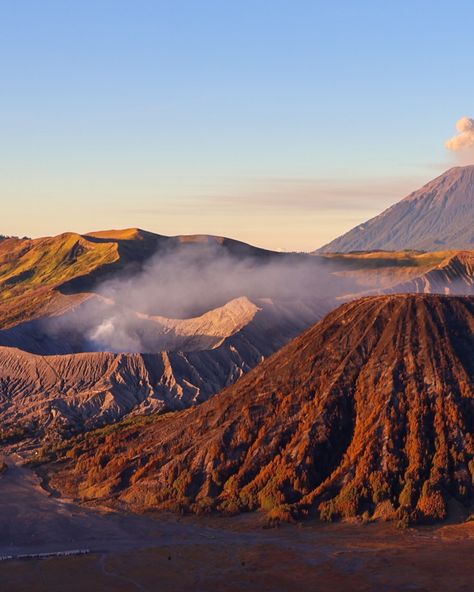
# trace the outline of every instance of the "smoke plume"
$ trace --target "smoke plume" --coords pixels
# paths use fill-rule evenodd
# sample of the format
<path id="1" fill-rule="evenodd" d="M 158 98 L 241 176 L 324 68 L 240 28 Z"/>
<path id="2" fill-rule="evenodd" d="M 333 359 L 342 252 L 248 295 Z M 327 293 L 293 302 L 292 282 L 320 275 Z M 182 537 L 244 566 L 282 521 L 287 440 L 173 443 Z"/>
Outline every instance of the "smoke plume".
<path id="1" fill-rule="evenodd" d="M 258 252 L 247 254 L 229 252 L 223 245 L 210 243 L 198 244 L 182 244 L 158 251 L 137 271 L 124 271 L 93 288 L 94 297 L 71 313 L 47 321 L 49 325 L 42 330 L 64 344 L 68 342 L 72 351 L 152 352 L 176 349 L 183 340 L 183 335 L 177 335 L 184 327 L 173 319 L 193 319 L 243 296 L 254 302 L 268 299 L 284 305 L 288 315 L 307 314 L 308 307 L 314 307 L 314 303 L 341 293 L 349 282 L 331 273 L 330 265 L 311 255 Z M 216 324 L 223 322 L 218 317 L 222 314 L 239 317 L 243 312 L 239 310 L 217 311 Z M 212 343 L 209 335 L 202 334 L 201 341 Z M 226 319 L 227 325 L 239 320 Z"/>
<path id="2" fill-rule="evenodd" d="M 445 146 L 449 150 L 458 153 L 464 153 L 468 152 L 473 155 L 474 151 L 474 119 L 467 117 L 463 117 L 457 122 L 456 127 L 459 133 L 446 142 Z"/>

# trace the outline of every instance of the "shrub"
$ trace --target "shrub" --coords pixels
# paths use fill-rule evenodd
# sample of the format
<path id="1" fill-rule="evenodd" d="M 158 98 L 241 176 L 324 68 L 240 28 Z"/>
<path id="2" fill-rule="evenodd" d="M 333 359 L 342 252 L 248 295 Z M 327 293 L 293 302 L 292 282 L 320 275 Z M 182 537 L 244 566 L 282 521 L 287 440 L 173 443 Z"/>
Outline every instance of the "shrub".
<path id="1" fill-rule="evenodd" d="M 277 525 L 282 522 L 291 523 L 295 522 L 291 507 L 287 504 L 283 504 L 273 508 L 273 509 L 268 512 L 267 517 L 267 523 L 271 526 Z"/>
<path id="2" fill-rule="evenodd" d="M 364 493 L 354 486 L 348 486 L 343 488 L 337 498 L 337 506 L 343 516 L 347 518 L 357 516 L 359 512 L 363 494 Z"/>
<path id="3" fill-rule="evenodd" d="M 474 485 L 474 459 L 471 459 L 468 464 L 468 468 L 471 476 L 472 482 Z"/>
<path id="4" fill-rule="evenodd" d="M 447 514 L 447 507 L 445 499 L 439 488 L 428 481 L 423 484 L 422 492 L 418 504 L 418 508 L 422 513 L 424 518 L 430 520 L 442 520 L 446 518 Z"/>
<path id="5" fill-rule="evenodd" d="M 411 508 L 413 504 L 414 493 L 414 486 L 413 482 L 411 478 L 407 478 L 404 486 L 400 494 L 399 498 L 399 502 L 400 506 L 405 507 Z"/>
<path id="6" fill-rule="evenodd" d="M 173 483 L 173 487 L 178 495 L 183 498 L 186 497 L 187 491 L 192 482 L 192 475 L 186 471 L 182 471 Z"/>
<path id="7" fill-rule="evenodd" d="M 214 500 L 209 497 L 203 497 L 196 501 L 192 508 L 195 513 L 199 515 L 205 515 L 209 514 L 213 511 L 214 507 Z"/>
<path id="8" fill-rule="evenodd" d="M 232 498 L 233 499 L 226 499 L 221 502 L 218 509 L 228 516 L 233 516 L 238 514 L 241 512 L 242 508 L 236 499 Z"/>
<path id="9" fill-rule="evenodd" d="M 340 514 L 337 508 L 335 498 L 327 501 L 323 502 L 319 505 L 319 511 L 320 519 L 324 521 L 331 522 L 335 521 L 336 519 L 340 518 Z"/>
<path id="10" fill-rule="evenodd" d="M 386 481 L 384 480 L 383 475 L 380 471 L 375 471 L 369 475 L 369 481 L 372 494 L 373 503 L 377 504 L 383 501 L 389 497 L 389 487 Z"/>

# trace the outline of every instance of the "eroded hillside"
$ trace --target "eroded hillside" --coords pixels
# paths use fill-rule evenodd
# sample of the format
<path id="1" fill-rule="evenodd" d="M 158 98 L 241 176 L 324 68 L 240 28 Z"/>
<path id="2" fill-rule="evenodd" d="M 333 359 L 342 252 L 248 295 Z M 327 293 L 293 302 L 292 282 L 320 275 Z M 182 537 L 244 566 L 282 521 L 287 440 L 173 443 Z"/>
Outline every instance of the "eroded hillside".
<path id="1" fill-rule="evenodd" d="M 166 416 L 137 420 L 80 437 L 56 453 L 61 462 L 52 472 L 52 483 L 65 493 L 88 500 L 122 505 L 132 509 L 178 507 L 199 511 L 216 510 L 230 512 L 263 508 L 276 517 L 315 513 L 326 519 L 362 515 L 420 521 L 446 518 L 451 500 L 468 509 L 474 498 L 474 298 L 417 295 L 368 297 L 342 306 L 225 391 L 197 408 Z"/>

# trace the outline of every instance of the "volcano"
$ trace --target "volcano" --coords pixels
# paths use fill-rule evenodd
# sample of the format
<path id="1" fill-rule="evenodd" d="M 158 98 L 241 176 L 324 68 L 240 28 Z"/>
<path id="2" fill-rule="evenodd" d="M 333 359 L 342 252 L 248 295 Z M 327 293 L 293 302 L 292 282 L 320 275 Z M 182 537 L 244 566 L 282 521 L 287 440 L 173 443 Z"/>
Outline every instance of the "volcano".
<path id="1" fill-rule="evenodd" d="M 61 491 L 81 498 L 140 510 L 150 508 L 179 508 L 199 512 L 212 510 L 232 512 L 264 509 L 274 517 L 315 514 L 326 520 L 356 517 L 398 519 L 404 522 L 443 520 L 453 507 L 467 511 L 474 498 L 474 297 L 419 295 L 370 296 L 341 306 L 230 387 L 199 407 L 172 414 L 131 419 L 106 431 L 92 432 L 69 443 L 52 455 L 60 461 L 52 474 L 52 483 Z"/>
<path id="2" fill-rule="evenodd" d="M 372 219 L 358 226 L 319 249 L 318 253 L 380 250 L 381 249 L 395 251 L 407 249 L 416 249 L 428 251 L 437 251 L 474 248 L 474 165 L 452 168 Z"/>

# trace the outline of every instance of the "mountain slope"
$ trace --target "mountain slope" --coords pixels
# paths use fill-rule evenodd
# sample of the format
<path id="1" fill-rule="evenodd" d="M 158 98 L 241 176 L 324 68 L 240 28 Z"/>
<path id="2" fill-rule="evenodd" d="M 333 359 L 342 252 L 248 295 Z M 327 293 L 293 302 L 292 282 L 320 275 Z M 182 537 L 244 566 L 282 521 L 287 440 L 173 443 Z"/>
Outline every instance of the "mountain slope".
<path id="1" fill-rule="evenodd" d="M 418 276 L 397 284 L 390 288 L 385 290 L 393 293 L 431 293 L 469 295 L 474 294 L 474 251 L 461 251 L 450 256 L 445 260 L 428 271 Z"/>
<path id="2" fill-rule="evenodd" d="M 456 249 L 474 249 L 474 166 L 465 166 L 451 169 L 372 219 L 360 225 L 321 248 L 316 252 L 347 252 L 351 251 L 419 249 L 429 251 Z"/>
<path id="3" fill-rule="evenodd" d="M 474 251 L 440 251 L 434 252 L 404 251 L 400 252 L 376 251 L 332 254 L 320 255 L 319 257 L 330 260 L 333 266 L 333 274 L 353 281 L 353 293 L 340 295 L 345 300 L 359 296 L 375 294 L 406 293 L 432 293 L 456 295 L 472 295 L 474 291 Z"/>
<path id="4" fill-rule="evenodd" d="M 53 473 L 53 484 L 66 493 L 87 499 L 123 504 L 132 509 L 173 506 L 202 511 L 214 508 L 224 511 L 264 508 L 276 515 L 314 511 L 328 519 L 366 514 L 418 521 L 445 518 L 450 498 L 468 504 L 474 499 L 474 298 L 418 295 L 368 297 L 342 306 L 225 391 L 199 407 L 162 418 L 149 418 L 145 424 L 128 423 L 105 432 L 93 433 L 67 444 Z"/>

